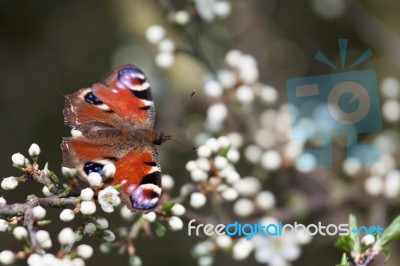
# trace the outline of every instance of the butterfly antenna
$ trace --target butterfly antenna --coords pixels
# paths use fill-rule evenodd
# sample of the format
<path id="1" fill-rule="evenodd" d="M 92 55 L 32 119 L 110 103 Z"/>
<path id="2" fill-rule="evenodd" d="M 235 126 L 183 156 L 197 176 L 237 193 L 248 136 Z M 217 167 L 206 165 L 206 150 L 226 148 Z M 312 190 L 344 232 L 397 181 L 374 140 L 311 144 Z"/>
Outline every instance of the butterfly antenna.
<path id="1" fill-rule="evenodd" d="M 197 151 L 198 149 L 187 145 L 176 140 L 170 137 L 168 139 L 176 143 L 185 147 L 194 151 Z"/>
<path id="2" fill-rule="evenodd" d="M 173 121 L 180 112 L 186 107 L 188 103 L 192 98 L 195 94 L 196 92 L 194 89 L 193 92 L 191 94 L 180 108 L 176 111 L 175 112 L 172 116 L 170 120 Z"/>

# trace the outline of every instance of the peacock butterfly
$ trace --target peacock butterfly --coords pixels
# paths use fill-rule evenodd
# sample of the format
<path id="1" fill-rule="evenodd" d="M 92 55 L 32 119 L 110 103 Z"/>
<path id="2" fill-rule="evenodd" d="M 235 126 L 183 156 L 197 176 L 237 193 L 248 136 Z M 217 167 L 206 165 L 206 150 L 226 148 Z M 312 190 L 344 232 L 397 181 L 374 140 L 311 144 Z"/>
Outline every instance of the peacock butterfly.
<path id="1" fill-rule="evenodd" d="M 77 169 L 79 177 L 83 180 L 87 180 L 88 175 L 93 171 L 101 173 L 103 166 L 112 162 L 116 168 L 116 172 L 109 185 L 122 184 L 121 193 L 121 198 L 132 211 L 142 211 L 146 212 L 156 208 L 161 192 L 161 170 L 158 156 L 155 145 L 160 145 L 171 137 L 153 129 L 155 110 L 149 83 L 142 71 L 134 65 L 125 65 L 113 68 L 112 74 L 106 79 L 105 83 L 97 83 L 89 88 L 84 88 L 75 93 L 66 96 L 66 101 L 64 110 L 65 124 L 81 132 L 81 136 L 63 138 L 61 146 L 63 153 L 63 166 Z"/>

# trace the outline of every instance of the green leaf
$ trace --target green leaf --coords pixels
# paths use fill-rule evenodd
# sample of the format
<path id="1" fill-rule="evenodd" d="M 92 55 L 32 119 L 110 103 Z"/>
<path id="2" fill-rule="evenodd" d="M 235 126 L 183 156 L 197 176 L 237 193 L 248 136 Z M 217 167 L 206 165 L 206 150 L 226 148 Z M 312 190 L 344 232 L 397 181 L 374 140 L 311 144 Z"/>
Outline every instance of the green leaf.
<path id="1" fill-rule="evenodd" d="M 175 204 L 175 202 L 167 202 L 163 204 L 163 210 L 167 212 L 169 212 L 171 209 Z"/>
<path id="2" fill-rule="evenodd" d="M 337 266 L 349 266 L 348 261 L 348 259 L 346 253 L 344 253 L 341 260 L 341 263 L 336 265 Z"/>
<path id="3" fill-rule="evenodd" d="M 124 186 L 122 184 L 118 184 L 113 186 L 115 188 L 113 189 L 119 190 Z"/>
<path id="4" fill-rule="evenodd" d="M 347 235 L 345 236 L 343 236 L 336 241 L 335 245 L 336 247 L 341 249 L 346 252 L 350 253 L 353 251 L 354 247 L 354 240 L 350 237 L 352 236 Z"/>
<path id="5" fill-rule="evenodd" d="M 160 223 L 158 222 L 153 223 L 155 224 L 155 231 L 157 236 L 159 237 L 163 237 L 165 235 L 166 231 L 166 227 Z"/>
<path id="6" fill-rule="evenodd" d="M 382 247 L 382 253 L 384 253 L 385 257 L 385 265 L 388 260 L 389 260 L 391 253 L 391 252 L 388 248 L 384 247 L 383 249 Z"/>
<path id="7" fill-rule="evenodd" d="M 220 156 L 225 157 L 227 156 L 227 154 L 231 147 L 231 145 L 230 145 L 224 149 L 222 149 L 219 153 Z"/>
<path id="8" fill-rule="evenodd" d="M 353 250 L 356 254 L 360 254 L 360 242 L 358 233 L 353 233 L 352 230 L 355 229 L 357 230 L 358 228 L 357 219 L 354 215 L 350 214 L 349 219 L 350 232 L 350 236 L 354 243 Z"/>
<path id="9" fill-rule="evenodd" d="M 381 242 L 382 246 L 384 246 L 395 239 L 400 237 L 400 215 L 396 217 L 389 226 L 385 229 L 381 238 Z"/>

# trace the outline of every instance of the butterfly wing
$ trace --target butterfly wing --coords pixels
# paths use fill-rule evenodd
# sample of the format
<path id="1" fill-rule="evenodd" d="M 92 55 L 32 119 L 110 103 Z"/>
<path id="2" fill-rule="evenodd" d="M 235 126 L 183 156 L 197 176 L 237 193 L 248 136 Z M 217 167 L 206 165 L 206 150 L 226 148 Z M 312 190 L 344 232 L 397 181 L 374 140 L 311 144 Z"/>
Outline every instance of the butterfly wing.
<path id="1" fill-rule="evenodd" d="M 120 116 L 123 119 L 131 123 L 149 127 L 153 127 L 154 122 L 155 110 L 151 92 L 150 84 L 142 71 L 134 65 L 127 65 L 113 68 L 113 72 L 107 79 L 105 84 L 98 83 L 93 86 L 93 93 L 112 110 Z"/>
<path id="2" fill-rule="evenodd" d="M 77 169 L 80 176 L 83 180 L 87 180 L 88 175 L 93 172 L 102 173 L 104 165 L 112 163 L 116 166 L 116 172 L 109 185 L 117 185 L 122 184 L 121 193 L 121 197 L 130 209 L 134 211 L 149 211 L 153 209 L 157 206 L 161 192 L 161 172 L 160 165 L 156 149 L 150 145 L 126 143 L 121 142 L 115 143 L 111 142 L 107 143 L 90 140 L 84 137 L 76 138 L 64 138 L 62 145 L 63 155 L 64 159 L 63 166 Z"/>
<path id="3" fill-rule="evenodd" d="M 156 208 L 161 191 L 161 171 L 156 149 L 152 144 L 156 138 L 148 136 L 158 136 L 153 129 L 155 111 L 149 84 L 143 72 L 132 64 L 114 68 L 112 73 L 106 80 L 105 84 L 101 83 L 94 84 L 91 88 L 85 88 L 73 94 L 66 96 L 66 105 L 64 110 L 65 124 L 83 133 L 81 137 L 64 138 L 61 146 L 63 151 L 63 166 L 77 169 L 80 179 L 87 180 L 88 175 L 92 172 L 102 173 L 104 165 L 112 163 L 116 166 L 116 172 L 113 178 L 108 182 L 112 185 L 122 184 L 121 196 L 129 208 L 135 211 L 147 211 Z"/>

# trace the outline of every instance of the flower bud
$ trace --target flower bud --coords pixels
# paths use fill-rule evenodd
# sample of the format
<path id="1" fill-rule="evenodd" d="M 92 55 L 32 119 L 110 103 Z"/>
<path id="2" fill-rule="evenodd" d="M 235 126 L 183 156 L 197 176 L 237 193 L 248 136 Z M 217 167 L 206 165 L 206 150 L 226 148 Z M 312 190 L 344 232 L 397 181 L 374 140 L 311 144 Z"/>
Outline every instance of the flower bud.
<path id="1" fill-rule="evenodd" d="M 11 190 L 15 189 L 18 185 L 18 181 L 17 177 L 6 177 L 8 178 L 4 178 L 1 183 L 1 187 L 5 190 Z"/>
<path id="2" fill-rule="evenodd" d="M 26 162 L 25 157 L 20 153 L 16 153 L 12 155 L 12 160 L 13 164 L 19 167 L 24 167 Z"/>
<path id="3" fill-rule="evenodd" d="M 30 147 L 28 151 L 29 155 L 33 158 L 35 159 L 36 158 L 40 155 L 41 151 L 40 147 L 35 143 L 33 143 Z"/>
<path id="4" fill-rule="evenodd" d="M 46 213 L 46 210 L 41 206 L 37 206 L 33 208 L 32 213 L 33 211 L 33 215 L 37 220 L 41 220 L 45 217 Z"/>
<path id="5" fill-rule="evenodd" d="M 74 219 L 75 215 L 74 211 L 70 209 L 64 209 L 60 214 L 60 220 L 66 222 L 70 221 Z"/>
<path id="6" fill-rule="evenodd" d="M 93 254 L 93 248 L 90 246 L 86 244 L 81 244 L 76 248 L 76 252 L 78 256 L 84 259 L 89 259 Z"/>

